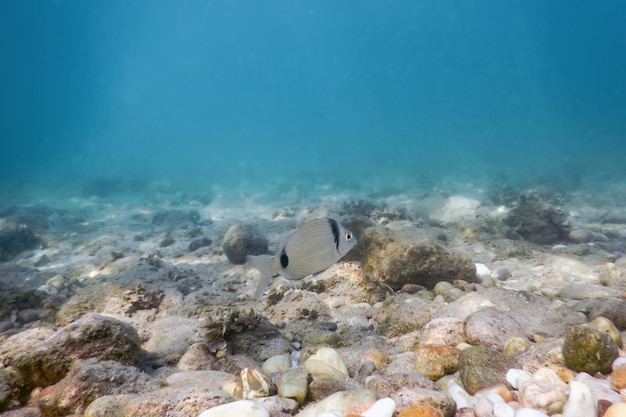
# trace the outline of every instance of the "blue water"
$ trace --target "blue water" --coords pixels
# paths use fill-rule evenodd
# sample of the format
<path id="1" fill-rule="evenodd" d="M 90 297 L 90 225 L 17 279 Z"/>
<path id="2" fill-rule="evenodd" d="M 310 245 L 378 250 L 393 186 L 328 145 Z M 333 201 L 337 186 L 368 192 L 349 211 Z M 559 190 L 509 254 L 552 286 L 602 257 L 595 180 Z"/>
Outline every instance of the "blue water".
<path id="1" fill-rule="evenodd" d="M 622 0 L 589 1 L 571 0 L 454 1 L 450 0 L 190 1 L 149 0 L 71 1 L 24 0 L 0 2 L 0 186 L 7 195 L 37 184 L 72 193 L 84 181 L 95 178 L 131 178 L 148 183 L 165 180 L 193 187 L 213 185 L 230 189 L 266 190 L 295 187 L 343 190 L 428 188 L 455 182 L 488 185 L 549 183 L 566 189 L 626 180 L 626 3 Z"/>

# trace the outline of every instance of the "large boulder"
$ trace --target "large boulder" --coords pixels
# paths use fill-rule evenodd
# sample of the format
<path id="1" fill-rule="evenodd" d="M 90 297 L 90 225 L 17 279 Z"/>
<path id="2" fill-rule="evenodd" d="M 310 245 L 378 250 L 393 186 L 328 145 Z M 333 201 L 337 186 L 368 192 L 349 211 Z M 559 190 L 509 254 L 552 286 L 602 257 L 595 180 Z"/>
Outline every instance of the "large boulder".
<path id="1" fill-rule="evenodd" d="M 399 290 L 404 284 L 416 284 L 431 288 L 441 281 L 451 282 L 458 279 L 474 282 L 476 278 L 476 270 L 474 262 L 468 257 L 450 250 L 430 238 L 421 240 L 380 227 L 372 227 L 366 229 L 359 238 L 359 243 L 355 248 L 357 259 L 361 261 L 366 274 L 370 274 L 378 280 L 395 290 Z"/>
<path id="2" fill-rule="evenodd" d="M 114 360 L 126 365 L 139 366 L 143 359 L 141 344 L 135 329 L 126 323 L 115 319 L 97 314 L 89 314 L 55 332 L 42 328 L 36 328 L 19 333 L 6 340 L 0 347 L 0 364 L 17 370 L 23 379 L 24 389 L 28 390 L 38 386 L 44 387 L 57 383 L 66 375 L 75 359 L 98 358 L 104 360 Z"/>

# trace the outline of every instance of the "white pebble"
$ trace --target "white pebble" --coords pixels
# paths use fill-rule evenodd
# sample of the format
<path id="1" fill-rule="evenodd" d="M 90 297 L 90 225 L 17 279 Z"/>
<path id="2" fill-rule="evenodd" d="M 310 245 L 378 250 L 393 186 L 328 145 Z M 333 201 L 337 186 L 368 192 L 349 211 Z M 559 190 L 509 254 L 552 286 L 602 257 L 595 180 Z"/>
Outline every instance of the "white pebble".
<path id="1" fill-rule="evenodd" d="M 390 398 L 383 398 L 378 400 L 367 410 L 360 415 L 363 417 L 392 417 L 395 410 L 396 405 L 394 401 Z"/>
<path id="2" fill-rule="evenodd" d="M 227 417 L 231 416 L 246 417 L 270 417 L 268 410 L 264 407 L 248 400 L 241 400 L 221 405 L 204 411 L 197 417 Z"/>
<path id="3" fill-rule="evenodd" d="M 498 403 L 494 404 L 493 413 L 494 417 L 514 417 L 515 413 L 515 410 L 509 405 L 503 401 L 502 403 Z"/>
<path id="4" fill-rule="evenodd" d="M 607 400 L 612 403 L 623 402 L 620 394 L 612 389 L 610 382 L 606 379 L 595 378 L 588 374 L 583 372 L 579 372 L 574 379 L 574 380 L 585 383 L 590 388 L 593 400 L 595 404 L 601 399 Z"/>
<path id="5" fill-rule="evenodd" d="M 475 263 L 476 271 L 476 276 L 479 278 L 485 278 L 490 276 L 491 272 L 489 268 L 485 265 L 481 263 Z"/>
<path id="6" fill-rule="evenodd" d="M 529 372 L 524 370 L 512 368 L 508 370 L 505 377 L 507 381 L 513 388 L 518 389 L 520 385 L 532 379 L 532 374 Z"/>
<path id="7" fill-rule="evenodd" d="M 544 413 L 531 408 L 527 408 L 523 407 L 525 408 L 520 408 L 515 411 L 514 417 L 548 417 L 548 415 Z"/>
<path id="8" fill-rule="evenodd" d="M 457 409 L 466 408 L 472 408 L 472 397 L 455 381 L 451 380 L 448 384 L 446 392 L 456 403 Z"/>
<path id="9" fill-rule="evenodd" d="M 597 415 L 590 388 L 585 383 L 573 380 L 568 383 L 569 385 L 570 391 L 568 400 L 565 405 L 563 411 L 563 417 L 587 417 Z"/>

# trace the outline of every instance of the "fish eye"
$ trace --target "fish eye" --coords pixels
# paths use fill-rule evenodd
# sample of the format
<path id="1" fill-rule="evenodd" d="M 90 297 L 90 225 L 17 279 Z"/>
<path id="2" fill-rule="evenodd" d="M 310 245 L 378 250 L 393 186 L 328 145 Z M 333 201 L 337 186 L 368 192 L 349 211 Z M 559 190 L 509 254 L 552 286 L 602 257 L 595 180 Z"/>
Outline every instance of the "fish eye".
<path id="1" fill-rule="evenodd" d="M 352 234 L 351 231 L 347 230 L 345 232 L 345 240 L 349 242 L 352 238 Z"/>

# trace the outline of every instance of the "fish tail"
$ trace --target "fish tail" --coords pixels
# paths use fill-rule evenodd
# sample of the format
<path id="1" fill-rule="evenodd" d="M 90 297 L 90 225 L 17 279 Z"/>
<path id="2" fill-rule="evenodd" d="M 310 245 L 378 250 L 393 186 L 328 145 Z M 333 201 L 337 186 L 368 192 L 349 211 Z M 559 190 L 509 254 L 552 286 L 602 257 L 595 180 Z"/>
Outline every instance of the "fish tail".
<path id="1" fill-rule="evenodd" d="M 271 258 L 264 256 L 257 256 L 248 255 L 246 258 L 248 265 L 256 269 L 261 273 L 261 277 L 254 294 L 254 300 L 260 300 L 263 294 L 268 287 L 271 280 L 274 275 L 272 268 L 271 262 Z"/>

